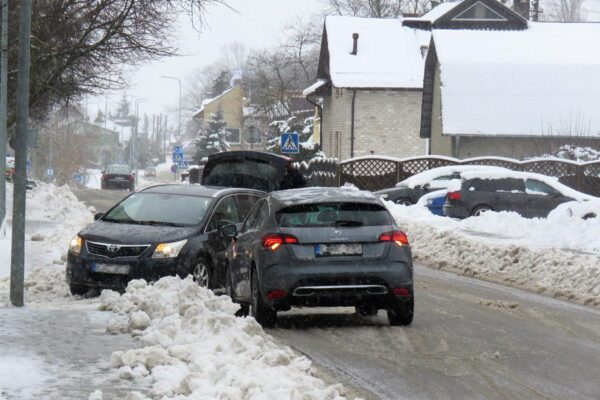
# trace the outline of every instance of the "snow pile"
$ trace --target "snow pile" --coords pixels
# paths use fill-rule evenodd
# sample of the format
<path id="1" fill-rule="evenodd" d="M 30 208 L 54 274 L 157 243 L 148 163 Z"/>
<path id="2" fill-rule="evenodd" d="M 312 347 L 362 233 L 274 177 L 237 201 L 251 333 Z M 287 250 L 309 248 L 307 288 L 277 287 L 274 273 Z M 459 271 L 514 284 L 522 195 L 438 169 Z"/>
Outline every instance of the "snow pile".
<path id="1" fill-rule="evenodd" d="M 56 186 L 52 184 L 42 184 L 27 192 L 25 250 L 26 302 L 42 303 L 52 299 L 68 296 L 68 288 L 65 282 L 64 273 L 67 249 L 69 241 L 76 233 L 93 220 L 91 209 L 80 202 L 67 186 Z M 11 221 L 7 219 L 6 236 L 0 236 L 0 294 L 8 291 L 11 260 Z M 12 216 L 12 185 L 8 184 L 7 189 L 8 216 Z"/>
<path id="2" fill-rule="evenodd" d="M 494 281 L 498 281 L 553 296 L 595 306 L 600 306 L 600 220 L 571 218 L 565 215 L 547 219 L 525 219 L 514 213 L 492 212 L 459 221 L 448 218 L 435 216 L 426 209 L 418 206 L 407 207 L 386 202 L 400 227 L 408 233 L 415 260 L 431 267 L 454 271 L 466 275 Z"/>
<path id="3" fill-rule="evenodd" d="M 563 159 L 571 160 L 579 162 L 586 162 L 600 160 L 600 150 L 597 150 L 590 147 L 583 147 L 572 145 L 563 145 L 553 154 L 548 154 L 543 157 L 551 158 L 555 157 Z"/>
<path id="4" fill-rule="evenodd" d="M 102 171 L 99 169 L 88 169 L 86 178 L 85 185 L 87 188 L 96 189 L 100 189 L 101 187 L 101 181 Z"/>
<path id="5" fill-rule="evenodd" d="M 237 318 L 233 315 L 240 308 L 225 296 L 216 296 L 210 291 L 200 287 L 190 278 L 184 280 L 167 276 L 150 286 L 143 280 L 131 281 L 123 295 L 110 291 L 103 291 L 101 297 L 101 309 L 114 311 L 115 315 L 108 327 L 109 332 L 130 332 L 139 338 L 142 348 L 112 353 L 111 363 L 123 379 L 152 379 L 153 386 L 149 396 L 154 399 L 192 398 L 197 399 L 343 399 L 341 385 L 328 386 L 311 373 L 311 361 L 305 357 L 296 355 L 291 349 L 278 345 L 267 335 L 253 318 Z M 136 393 L 138 399 L 149 399 Z"/>

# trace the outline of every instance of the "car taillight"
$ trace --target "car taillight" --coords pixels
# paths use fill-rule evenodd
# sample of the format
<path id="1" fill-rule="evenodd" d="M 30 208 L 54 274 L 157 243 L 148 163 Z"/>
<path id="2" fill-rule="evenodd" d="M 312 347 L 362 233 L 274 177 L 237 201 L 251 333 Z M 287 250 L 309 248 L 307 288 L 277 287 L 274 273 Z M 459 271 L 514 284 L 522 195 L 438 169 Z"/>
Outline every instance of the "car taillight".
<path id="1" fill-rule="evenodd" d="M 382 242 L 393 242 L 397 244 L 399 246 L 404 246 L 409 244 L 409 241 L 407 236 L 406 233 L 396 230 L 395 231 L 382 233 L 379 237 L 379 241 Z"/>
<path id="2" fill-rule="evenodd" d="M 273 235 L 268 235 L 263 238 L 263 247 L 270 250 L 274 251 L 278 248 L 283 244 L 295 244 L 299 242 L 294 236 L 281 234 L 271 234 Z"/>
<path id="3" fill-rule="evenodd" d="M 461 199 L 461 195 L 460 192 L 456 191 L 457 192 L 448 192 L 446 198 L 447 196 L 447 200 L 451 200 L 451 201 L 455 200 L 459 200 Z"/>

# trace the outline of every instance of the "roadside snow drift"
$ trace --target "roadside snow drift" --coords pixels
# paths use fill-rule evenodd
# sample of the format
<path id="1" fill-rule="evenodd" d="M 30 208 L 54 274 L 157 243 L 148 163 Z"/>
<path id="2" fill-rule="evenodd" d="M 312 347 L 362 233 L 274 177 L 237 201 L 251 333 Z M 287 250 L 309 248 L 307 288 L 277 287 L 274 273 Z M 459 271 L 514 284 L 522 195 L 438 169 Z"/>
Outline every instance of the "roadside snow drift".
<path id="1" fill-rule="evenodd" d="M 149 395 L 151 399 L 288 399 L 343 399 L 341 385 L 328 386 L 311 372 L 311 361 L 305 357 L 296 355 L 291 349 L 277 344 L 267 335 L 253 318 L 237 318 L 233 315 L 240 308 L 226 296 L 216 296 L 210 291 L 200 287 L 190 278 L 184 280 L 173 277 L 166 277 L 151 285 L 142 280 L 131 281 L 123 295 L 110 291 L 103 291 L 101 295 L 101 309 L 113 311 L 115 315 L 109 323 L 108 332 L 129 332 L 140 339 L 141 348 L 112 353 L 111 365 L 118 370 L 122 379 L 151 379 L 153 387 Z M 131 394 L 137 399 L 148 399 L 144 394 Z"/>
<path id="2" fill-rule="evenodd" d="M 415 261 L 434 268 L 449 270 L 473 277 L 500 282 L 588 305 L 600 306 L 600 217 L 584 220 L 557 213 L 547 219 L 525 219 L 515 213 L 501 212 L 492 212 L 460 221 L 433 215 L 425 207 L 413 206 L 407 207 L 386 202 L 400 227 L 408 233 Z"/>

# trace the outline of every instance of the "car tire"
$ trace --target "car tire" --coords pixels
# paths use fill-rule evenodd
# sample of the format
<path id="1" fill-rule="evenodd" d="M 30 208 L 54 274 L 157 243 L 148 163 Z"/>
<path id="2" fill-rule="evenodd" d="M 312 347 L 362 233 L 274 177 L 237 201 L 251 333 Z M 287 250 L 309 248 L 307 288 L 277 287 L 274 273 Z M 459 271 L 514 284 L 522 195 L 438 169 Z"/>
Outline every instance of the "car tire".
<path id="1" fill-rule="evenodd" d="M 248 316 L 249 312 L 249 306 L 246 304 L 242 304 L 237 301 L 234 296 L 232 280 L 229 269 L 228 267 L 226 270 L 226 277 L 225 294 L 231 298 L 232 302 L 240 305 L 240 309 L 235 314 L 236 317 L 244 317 Z"/>
<path id="2" fill-rule="evenodd" d="M 252 301 L 250 308 L 250 315 L 254 317 L 259 324 L 265 328 L 269 328 L 275 325 L 277 317 L 277 311 L 264 302 L 261 295 L 260 288 L 256 271 L 252 271 L 251 283 Z"/>
<path id="3" fill-rule="evenodd" d="M 490 211 L 494 211 L 493 210 L 490 206 L 484 205 L 479 205 L 472 209 L 470 216 L 479 216 L 483 213 Z"/>
<path id="4" fill-rule="evenodd" d="M 406 301 L 395 301 L 388 306 L 387 311 L 388 320 L 391 326 L 407 326 L 411 324 L 413 320 L 414 314 L 414 297 L 412 296 Z"/>
<path id="5" fill-rule="evenodd" d="M 69 284 L 69 287 L 71 295 L 82 295 L 86 294 L 89 290 L 90 288 L 87 286 L 83 285 Z"/>
<path id="6" fill-rule="evenodd" d="M 213 275 L 208 263 L 203 259 L 199 259 L 195 264 L 192 274 L 193 280 L 201 287 L 208 289 L 212 289 L 213 283 Z"/>

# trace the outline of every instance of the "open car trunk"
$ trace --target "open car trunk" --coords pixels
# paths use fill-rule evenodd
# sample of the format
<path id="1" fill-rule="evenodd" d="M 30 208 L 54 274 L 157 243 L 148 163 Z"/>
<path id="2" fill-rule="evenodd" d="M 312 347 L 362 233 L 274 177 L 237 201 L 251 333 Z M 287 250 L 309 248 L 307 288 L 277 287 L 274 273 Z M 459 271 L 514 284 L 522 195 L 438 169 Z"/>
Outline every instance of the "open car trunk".
<path id="1" fill-rule="evenodd" d="M 286 172 L 286 168 L 291 159 L 272 153 L 253 151 L 230 151 L 214 154 L 208 157 L 208 163 L 204 166 L 201 184 L 207 186 L 233 187 L 254 189 L 269 192 L 279 190 Z"/>

